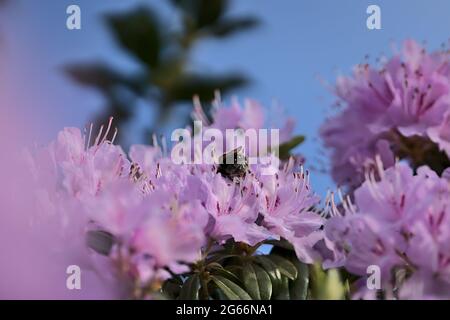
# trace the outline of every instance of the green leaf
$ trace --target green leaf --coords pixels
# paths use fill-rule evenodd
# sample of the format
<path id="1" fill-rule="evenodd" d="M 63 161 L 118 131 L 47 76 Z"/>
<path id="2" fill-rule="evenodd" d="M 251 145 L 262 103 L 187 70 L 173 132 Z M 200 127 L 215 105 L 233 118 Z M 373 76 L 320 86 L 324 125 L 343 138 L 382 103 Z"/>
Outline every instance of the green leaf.
<path id="1" fill-rule="evenodd" d="M 211 271 L 211 274 L 214 275 L 218 275 L 226 278 L 241 286 L 242 285 L 244 285 L 240 278 L 234 273 L 233 272 L 222 267 L 219 268 L 213 267 Z"/>
<path id="2" fill-rule="evenodd" d="M 220 276 L 212 276 L 211 278 L 213 281 L 222 292 L 226 295 L 228 299 L 233 300 L 251 300 L 251 298 L 249 294 L 242 288 L 238 285 L 230 280 L 224 277 Z"/>
<path id="3" fill-rule="evenodd" d="M 346 290 L 345 286 L 342 282 L 339 273 L 340 272 L 336 269 L 330 269 L 327 273 L 327 280 L 325 284 L 325 288 L 327 293 L 326 295 L 326 299 L 333 300 L 342 300 L 345 298 L 345 294 Z"/>
<path id="4" fill-rule="evenodd" d="M 136 94 L 141 94 L 146 90 L 145 79 L 144 81 L 145 75 L 134 75 L 132 76 L 124 75 L 118 72 L 111 67 L 103 63 L 89 63 L 79 64 L 77 63 L 64 66 L 63 71 L 74 81 L 81 85 L 89 87 L 93 87 L 101 91 L 106 94 L 110 94 L 118 85 L 124 86 Z"/>
<path id="5" fill-rule="evenodd" d="M 297 270 L 294 264 L 287 259 L 280 256 L 271 254 L 267 256 L 277 265 L 280 270 L 281 274 L 287 277 L 292 280 L 295 280 L 297 276 Z"/>
<path id="6" fill-rule="evenodd" d="M 238 275 L 242 274 L 242 266 L 234 264 L 230 265 L 229 265 L 225 267 L 225 269 L 236 275 Z"/>
<path id="7" fill-rule="evenodd" d="M 179 297 L 180 300 L 197 300 L 199 299 L 200 279 L 198 274 L 195 274 L 186 279 L 181 289 L 181 291 Z"/>
<path id="8" fill-rule="evenodd" d="M 268 240 L 264 241 L 264 245 L 265 244 L 273 245 L 275 247 L 281 248 L 286 250 L 293 251 L 294 249 L 293 245 L 286 240 L 285 239 L 282 239 L 278 240 Z"/>
<path id="9" fill-rule="evenodd" d="M 195 0 L 198 4 L 196 15 L 197 25 L 198 27 L 202 27 L 216 23 L 224 14 L 227 8 L 228 0 Z"/>
<path id="10" fill-rule="evenodd" d="M 209 28 L 207 32 L 212 35 L 219 38 L 225 37 L 231 35 L 236 32 L 245 30 L 253 28 L 259 25 L 259 20 L 253 17 L 242 17 L 240 18 L 231 18 L 223 19 L 215 24 L 210 28 Z"/>
<path id="11" fill-rule="evenodd" d="M 123 14 L 106 15 L 106 20 L 108 25 L 111 29 L 115 37 L 121 46 L 140 61 L 149 66 L 154 67 L 158 65 L 160 58 L 160 51 L 162 44 L 162 38 L 160 34 L 159 26 L 156 14 L 151 9 L 140 7 Z"/>
<path id="12" fill-rule="evenodd" d="M 309 279 L 309 270 L 307 265 L 301 262 L 295 257 L 293 257 L 292 262 L 297 269 L 298 274 L 296 279 L 290 282 L 290 295 L 291 299 L 296 300 L 306 300 L 308 291 Z"/>
<path id="13" fill-rule="evenodd" d="M 179 296 L 181 289 L 181 287 L 183 283 L 177 278 L 172 278 L 165 281 L 162 286 L 162 293 L 166 298 L 170 299 L 174 299 Z"/>
<path id="14" fill-rule="evenodd" d="M 344 296 L 345 300 L 350 300 L 351 298 L 351 290 L 350 283 L 348 279 L 346 279 L 344 285 Z"/>
<path id="15" fill-rule="evenodd" d="M 123 81 L 122 76 L 110 67 L 102 63 L 87 63 L 85 64 L 74 64 L 68 65 L 64 67 L 64 72 L 69 75 L 72 79 L 82 85 L 93 87 L 95 87 L 101 90 L 108 90 L 119 82 Z"/>
<path id="16" fill-rule="evenodd" d="M 305 137 L 301 135 L 297 135 L 299 136 L 294 136 L 291 140 L 279 145 L 279 155 L 280 159 L 288 159 L 292 150 L 293 149 L 305 141 Z"/>
<path id="17" fill-rule="evenodd" d="M 244 265 L 242 274 L 246 290 L 254 300 L 269 300 L 272 294 L 272 284 L 269 275 L 262 268 L 255 264 L 249 263 Z"/>
<path id="18" fill-rule="evenodd" d="M 243 267 L 242 271 L 243 279 L 246 291 L 247 291 L 254 300 L 261 300 L 260 293 L 260 289 L 256 273 L 251 263 L 246 263 Z"/>
<path id="19" fill-rule="evenodd" d="M 277 296 L 273 299 L 278 300 L 289 300 L 290 298 L 289 283 L 289 279 L 286 277 L 282 277 L 282 284 Z"/>
<path id="20" fill-rule="evenodd" d="M 195 21 L 196 28 L 201 28 L 216 23 L 225 13 L 227 8 L 228 0 L 171 0 L 171 2 L 182 10 L 184 14 L 188 16 Z"/>
<path id="21" fill-rule="evenodd" d="M 223 267 L 222 265 L 216 262 L 210 262 L 212 263 L 208 263 L 207 266 L 208 269 L 218 269 L 216 268 L 222 269 Z"/>
<path id="22" fill-rule="evenodd" d="M 259 264 L 268 274 L 270 278 L 272 283 L 272 287 L 273 295 L 276 295 L 281 287 L 282 283 L 282 276 L 280 271 L 275 263 L 271 260 L 265 256 L 261 255 L 262 256 L 256 256 L 255 258 L 255 262 Z"/>
<path id="23" fill-rule="evenodd" d="M 211 296 L 213 300 L 228 300 L 228 297 L 224 294 L 222 290 L 221 290 L 217 287 L 215 287 L 211 292 Z"/>
<path id="24" fill-rule="evenodd" d="M 239 257 L 239 255 L 235 254 L 215 253 L 214 253 L 208 257 L 206 262 L 209 264 L 210 263 L 214 263 L 230 258 L 235 257 Z"/>
<path id="25" fill-rule="evenodd" d="M 346 289 L 344 284 L 342 282 L 339 273 L 337 269 L 331 269 L 327 271 L 323 270 L 319 264 L 310 266 L 311 280 L 311 293 L 313 299 L 322 300 L 341 300 L 345 298 Z"/>

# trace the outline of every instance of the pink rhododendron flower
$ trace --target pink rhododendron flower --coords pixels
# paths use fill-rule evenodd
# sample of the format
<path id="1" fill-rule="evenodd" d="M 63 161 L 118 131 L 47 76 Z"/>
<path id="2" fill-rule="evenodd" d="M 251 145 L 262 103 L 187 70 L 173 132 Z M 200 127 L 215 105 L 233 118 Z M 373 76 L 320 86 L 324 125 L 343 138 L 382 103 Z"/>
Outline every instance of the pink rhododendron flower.
<path id="1" fill-rule="evenodd" d="M 319 204 L 319 198 L 313 194 L 309 182 L 309 172 L 304 173 L 302 168 L 300 172 L 295 172 L 293 167 L 294 163 L 292 159 L 285 165 L 284 169 L 273 175 L 260 176 L 261 193 L 259 199 L 260 210 L 264 218 L 262 223 L 265 227 L 276 235 L 285 239 L 292 243 L 300 260 L 307 263 L 311 263 L 317 260 L 317 255 L 312 249 L 316 242 L 323 238 L 322 234 L 319 230 L 323 225 L 324 220 L 318 213 L 314 211 L 314 206 Z"/>
<path id="2" fill-rule="evenodd" d="M 109 183 L 129 173 L 129 162 L 126 158 L 126 156 L 120 147 L 112 144 L 107 138 L 111 125 L 112 118 L 107 128 L 103 135 L 103 126 L 91 146 L 92 126 L 88 136 L 82 135 L 80 130 L 76 128 L 67 128 L 60 132 L 56 141 L 51 144 L 49 152 L 53 153 L 55 161 L 64 172 L 63 176 L 64 178 L 63 183 L 68 191 L 79 198 L 85 195 L 94 195 Z"/>
<path id="3" fill-rule="evenodd" d="M 449 298 L 450 291 L 446 290 L 450 283 L 450 249 L 449 245 L 450 207 L 450 182 L 445 178 L 441 178 L 427 167 L 420 167 L 415 175 L 406 163 L 399 163 L 385 171 L 379 169 L 376 175 L 368 175 L 367 180 L 354 193 L 354 204 L 344 200 L 342 211 L 334 207 L 332 216 L 325 225 L 325 242 L 332 253 L 324 263 L 325 267 L 345 266 L 348 271 L 363 277 L 367 276 L 367 268 L 374 265 L 379 267 L 381 271 L 382 288 L 387 296 L 405 298 Z M 356 295 L 366 297 L 370 290 L 364 284 Z M 405 274 L 403 281 L 394 275 L 398 272 Z"/>
<path id="4" fill-rule="evenodd" d="M 155 264 L 155 268 L 169 267 L 175 273 L 188 271 L 184 269 L 180 269 L 180 263 L 187 263 L 194 262 L 200 258 L 201 251 L 200 250 L 205 243 L 205 235 L 203 231 L 207 221 L 207 215 L 203 208 L 198 201 L 183 204 L 171 202 L 171 210 L 164 208 L 166 204 L 162 204 L 155 194 L 146 198 L 142 204 L 140 209 L 145 217 L 136 229 L 131 240 L 130 246 L 137 255 L 149 256 L 149 259 L 154 260 Z M 193 219 L 193 216 L 200 217 Z"/>
<path id="5" fill-rule="evenodd" d="M 266 240 L 283 239 L 291 243 L 299 259 L 306 263 L 312 263 L 321 258 L 314 246 L 323 239 L 323 218 L 316 210 L 319 200 L 310 187 L 309 175 L 293 158 L 280 167 L 271 162 L 272 175 L 267 175 L 265 163 L 245 164 L 230 171 L 221 166 L 238 164 L 199 164 L 175 163 L 164 146 L 132 145 L 128 156 L 113 142 L 115 135 L 108 140 L 111 123 L 93 139 L 91 127 L 87 135 L 74 128 L 66 128 L 59 133 L 56 141 L 27 155 L 29 171 L 32 181 L 32 199 L 36 205 L 35 226 L 52 225 L 52 231 L 48 235 L 49 239 L 57 239 L 62 246 L 55 245 L 54 250 L 65 257 L 70 256 L 74 263 L 99 274 L 99 279 L 109 286 L 116 288 L 118 297 L 148 298 L 168 279 L 191 271 L 213 249 L 224 248 L 228 241 L 244 244 L 243 248 L 257 248 Z M 260 129 L 265 124 L 262 108 L 253 101 L 247 101 L 243 110 L 236 102 L 229 108 L 221 106 L 217 109 L 209 126 L 222 130 L 231 129 Z M 288 122 L 283 134 L 285 138 L 291 137 L 292 123 Z M 271 154 L 270 158 L 275 159 L 277 155 Z"/>
<path id="6" fill-rule="evenodd" d="M 332 176 L 338 184 L 356 187 L 364 178 L 364 171 L 374 166 L 374 158 L 378 154 L 386 167 L 393 166 L 395 157 L 407 158 L 415 167 L 425 164 L 422 156 L 413 152 L 426 152 L 433 143 L 450 158 L 447 115 L 450 109 L 450 68 L 448 52 L 427 53 L 421 46 L 412 40 L 407 40 L 404 45 L 402 54 L 395 56 L 389 60 L 378 70 L 367 64 L 358 66 L 352 77 L 337 79 L 336 94 L 344 107 L 343 111 L 330 119 L 321 127 L 321 133 L 325 146 L 332 150 Z M 421 143 L 420 149 L 409 150 L 411 143 Z M 436 157 L 445 157 L 445 155 L 436 155 Z"/>
<path id="7" fill-rule="evenodd" d="M 270 237 L 272 235 L 266 229 L 257 224 L 258 214 L 257 190 L 254 184 L 254 176 L 248 175 L 238 184 L 227 179 L 218 174 L 211 175 L 205 175 L 200 182 L 204 184 L 203 188 L 207 191 L 207 196 L 204 202 L 206 209 L 213 219 L 213 228 L 211 231 L 211 236 L 220 240 L 225 240 L 231 237 L 237 241 L 244 242 L 248 244 L 253 245 Z"/>

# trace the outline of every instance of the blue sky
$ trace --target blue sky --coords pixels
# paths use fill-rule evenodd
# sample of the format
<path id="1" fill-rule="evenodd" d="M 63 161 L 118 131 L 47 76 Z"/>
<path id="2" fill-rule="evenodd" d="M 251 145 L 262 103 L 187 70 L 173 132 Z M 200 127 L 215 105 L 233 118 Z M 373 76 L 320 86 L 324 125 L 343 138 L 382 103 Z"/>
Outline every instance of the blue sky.
<path id="1" fill-rule="evenodd" d="M 257 30 L 238 36 L 226 41 L 208 41 L 196 48 L 193 58 L 197 66 L 215 71 L 228 70 L 242 70 L 254 80 L 253 85 L 235 93 L 240 98 L 253 97 L 269 107 L 275 100 L 285 108 L 287 114 L 297 119 L 296 132 L 307 136 L 307 142 L 299 149 L 312 164 L 323 158 L 320 154 L 320 144 L 315 137 L 333 98 L 320 79 L 333 82 L 337 75 L 349 73 L 353 65 L 363 61 L 367 54 L 371 61 L 383 54 L 389 55 L 394 43 L 400 44 L 405 38 L 413 38 L 421 42 L 426 40 L 428 48 L 437 48 L 449 39 L 450 21 L 450 1 L 446 0 L 287 0 L 283 1 L 267 0 L 235 0 L 231 11 L 235 14 L 251 14 L 259 17 L 263 23 Z M 166 5 L 166 1 L 108 0 L 14 0 L 0 15 L 0 31 L 3 46 L 0 52 L 0 68 L 8 74 L 14 74 L 13 83 L 0 83 L 0 91 L 14 100 L 24 113 L 31 114 L 41 125 L 41 139 L 49 141 L 62 126 L 76 126 L 83 127 L 102 105 L 102 97 L 95 92 L 77 87 L 62 75 L 60 67 L 68 62 L 79 61 L 106 60 L 125 69 L 135 67 L 134 63 L 123 53 L 115 47 L 100 18 L 101 13 L 125 9 L 142 2 L 159 8 L 167 21 L 176 21 L 176 15 Z M 75 31 L 66 30 L 66 7 L 70 4 L 79 4 L 82 12 L 82 29 Z M 382 29 L 370 31 L 366 27 L 366 9 L 369 4 L 379 4 L 382 14 Z M 313 184 L 318 193 L 323 194 L 334 185 L 326 175 L 313 173 Z M 19 88 L 27 87 L 26 93 Z"/>

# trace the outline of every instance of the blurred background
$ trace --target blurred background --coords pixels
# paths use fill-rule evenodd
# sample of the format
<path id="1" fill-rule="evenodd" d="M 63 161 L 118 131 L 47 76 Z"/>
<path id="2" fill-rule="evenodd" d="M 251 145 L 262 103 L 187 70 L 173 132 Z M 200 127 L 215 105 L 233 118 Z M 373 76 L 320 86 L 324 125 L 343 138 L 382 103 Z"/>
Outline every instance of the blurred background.
<path id="1" fill-rule="evenodd" d="M 111 114 L 115 117 L 122 143 L 125 147 L 131 143 L 148 142 L 152 132 L 168 135 L 174 129 L 187 124 L 191 107 L 191 96 L 198 93 L 206 103 L 211 100 L 214 89 L 220 88 L 225 101 L 233 94 L 242 100 L 246 97 L 254 98 L 268 108 L 274 105 L 282 106 L 286 116 L 293 116 L 297 122 L 295 133 L 306 135 L 306 142 L 296 150 L 306 157 L 306 166 L 319 168 L 311 175 L 314 188 L 321 195 L 334 186 L 329 177 L 319 169 L 327 165 L 317 134 L 318 128 L 330 110 L 334 100 L 329 88 L 339 74 L 349 74 L 353 65 L 363 62 L 374 62 L 383 55 L 388 55 L 408 37 L 426 43 L 429 49 L 435 49 L 448 40 L 450 0 L 376 0 L 291 0 L 287 1 L 263 0 L 77 0 L 0 0 L 0 124 L 5 123 L 30 132 L 38 144 L 48 142 L 64 126 L 84 127 L 88 122 L 105 122 Z M 366 26 L 366 7 L 374 3 L 381 7 L 382 30 L 368 30 Z M 81 30 L 70 30 L 66 28 L 67 8 L 72 3 L 81 8 Z"/>

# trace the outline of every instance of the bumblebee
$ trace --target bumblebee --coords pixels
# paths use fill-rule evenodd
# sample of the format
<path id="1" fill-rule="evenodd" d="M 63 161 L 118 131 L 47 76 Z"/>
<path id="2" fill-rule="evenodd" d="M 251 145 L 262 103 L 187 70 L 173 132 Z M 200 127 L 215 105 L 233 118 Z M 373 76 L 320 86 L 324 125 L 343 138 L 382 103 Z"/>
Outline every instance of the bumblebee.
<path id="1" fill-rule="evenodd" d="M 222 155 L 219 159 L 219 165 L 217 171 L 219 173 L 224 177 L 231 179 L 229 180 L 234 180 L 234 178 L 240 178 L 244 177 L 249 167 L 248 160 L 243 151 L 242 146 Z"/>

